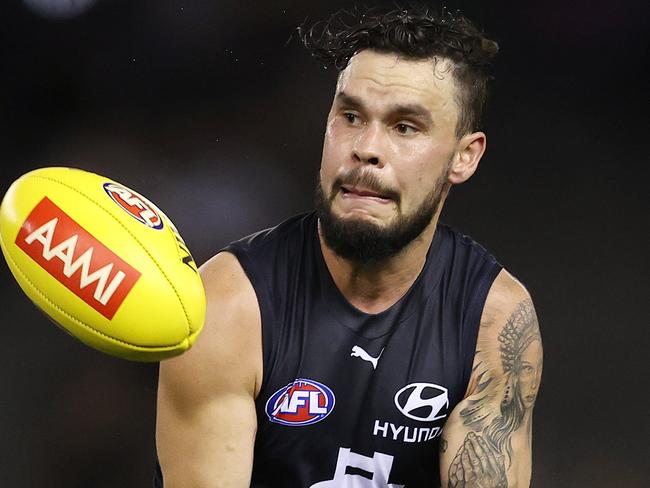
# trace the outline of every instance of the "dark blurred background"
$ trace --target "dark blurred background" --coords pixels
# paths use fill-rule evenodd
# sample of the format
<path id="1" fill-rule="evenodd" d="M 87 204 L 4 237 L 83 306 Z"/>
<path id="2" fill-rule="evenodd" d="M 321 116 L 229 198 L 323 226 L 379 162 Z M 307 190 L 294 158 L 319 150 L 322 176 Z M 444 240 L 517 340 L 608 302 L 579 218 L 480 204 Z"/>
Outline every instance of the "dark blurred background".
<path id="1" fill-rule="evenodd" d="M 453 190 L 442 219 L 478 240 L 527 285 L 536 302 L 545 341 L 545 370 L 535 418 L 533 487 L 649 487 L 648 302 L 648 182 L 650 162 L 648 156 L 648 9 L 645 2 L 559 1 L 514 2 L 450 1 L 448 7 L 461 9 L 501 44 L 501 52 L 485 121 L 489 142 L 480 170 L 468 183 Z M 3 0 L 0 6 L 0 135 L 1 193 L 22 173 L 40 166 L 69 165 L 109 176 L 148 196 L 170 215 L 201 264 L 223 244 L 310 208 L 326 118 L 336 75 L 287 39 L 304 18 L 319 19 L 350 2 L 285 0 L 272 2 L 149 0 Z M 3 339 L 0 343 L 0 487 L 147 487 L 153 466 L 156 365 L 130 363 L 105 356 L 80 344 L 51 325 L 27 300 L 4 265 L 0 267 Z"/>

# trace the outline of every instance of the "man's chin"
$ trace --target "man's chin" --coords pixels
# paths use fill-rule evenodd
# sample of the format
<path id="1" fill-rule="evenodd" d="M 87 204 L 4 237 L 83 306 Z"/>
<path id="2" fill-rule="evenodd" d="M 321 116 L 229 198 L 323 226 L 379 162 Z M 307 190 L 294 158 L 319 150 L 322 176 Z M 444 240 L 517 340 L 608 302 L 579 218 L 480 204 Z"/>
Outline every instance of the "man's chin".
<path id="1" fill-rule="evenodd" d="M 321 215 L 321 227 L 322 235 L 329 248 L 341 257 L 360 263 L 376 262 L 390 257 L 400 249 L 391 247 L 392 235 L 395 231 L 388 225 L 384 224 L 368 215 L 355 215 L 337 216 L 333 214 Z"/>
<path id="2" fill-rule="evenodd" d="M 391 212 L 387 212 L 381 208 L 381 211 L 365 208 L 340 209 L 333 205 L 331 211 L 331 219 L 343 223 L 356 223 L 360 225 L 372 225 L 378 230 L 389 228 L 394 223 L 396 216 Z"/>
<path id="3" fill-rule="evenodd" d="M 387 227 L 386 223 L 370 215 L 352 215 L 348 214 L 343 216 L 333 215 L 331 216 L 330 221 L 335 225 L 352 229 L 361 228 L 371 229 L 379 232 Z"/>
<path id="4" fill-rule="evenodd" d="M 330 220 L 332 224 L 338 228 L 341 232 L 353 234 L 363 234 L 375 236 L 380 239 L 385 238 L 386 235 L 390 235 L 393 230 L 392 219 L 389 221 L 383 218 L 367 214 L 360 214 L 354 213 L 341 216 L 332 215 Z"/>

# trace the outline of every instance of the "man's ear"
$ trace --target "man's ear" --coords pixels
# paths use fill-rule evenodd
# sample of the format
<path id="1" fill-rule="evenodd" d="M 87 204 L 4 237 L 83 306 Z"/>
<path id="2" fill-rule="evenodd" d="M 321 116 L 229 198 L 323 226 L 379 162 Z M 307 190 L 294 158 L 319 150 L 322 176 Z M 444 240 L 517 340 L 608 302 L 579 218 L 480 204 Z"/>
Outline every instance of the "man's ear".
<path id="1" fill-rule="evenodd" d="M 464 182 L 470 178 L 476 170 L 486 147 L 486 136 L 482 131 L 464 135 L 458 142 L 458 148 L 451 167 L 449 175 L 449 181 L 453 184 L 459 184 Z"/>

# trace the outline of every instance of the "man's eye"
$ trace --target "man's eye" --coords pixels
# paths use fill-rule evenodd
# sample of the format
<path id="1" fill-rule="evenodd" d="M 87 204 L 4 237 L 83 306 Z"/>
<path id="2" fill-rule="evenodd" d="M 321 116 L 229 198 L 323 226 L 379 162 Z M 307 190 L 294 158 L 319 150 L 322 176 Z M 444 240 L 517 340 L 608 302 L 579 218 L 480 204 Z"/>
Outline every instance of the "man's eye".
<path id="1" fill-rule="evenodd" d="M 405 123 L 400 123 L 395 126 L 398 133 L 405 135 L 415 134 L 418 130 L 418 129 L 413 126 L 410 125 Z"/>
<path id="2" fill-rule="evenodd" d="M 351 113 L 344 113 L 344 116 L 350 124 L 353 124 L 358 121 L 358 117 L 355 114 Z"/>

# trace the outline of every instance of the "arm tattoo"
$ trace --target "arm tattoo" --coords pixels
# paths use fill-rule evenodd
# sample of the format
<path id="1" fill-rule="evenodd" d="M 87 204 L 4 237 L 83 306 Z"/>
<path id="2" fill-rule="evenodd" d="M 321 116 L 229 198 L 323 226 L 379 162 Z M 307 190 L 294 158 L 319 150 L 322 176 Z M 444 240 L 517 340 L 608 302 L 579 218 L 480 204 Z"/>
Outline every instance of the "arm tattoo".
<path id="1" fill-rule="evenodd" d="M 490 441 L 483 436 L 470 432 L 466 437 L 464 442 L 450 466 L 448 488 L 508 488 L 504 458 Z"/>
<path id="2" fill-rule="evenodd" d="M 490 411 L 487 405 L 489 396 L 483 395 L 477 400 L 470 401 L 469 406 L 460 412 L 465 425 L 482 433 L 470 432 L 454 458 L 450 467 L 448 488 L 507 488 L 505 454 L 510 466 L 512 458 L 511 436 L 530 416 L 537 394 L 542 363 L 541 356 L 541 341 L 538 324 L 534 308 L 530 300 L 525 300 L 519 303 L 498 336 L 501 367 L 504 374 L 505 386 L 499 406 L 499 413 L 494 415 L 490 423 L 486 426 Z M 493 380 L 479 376 L 479 393 Z"/>

